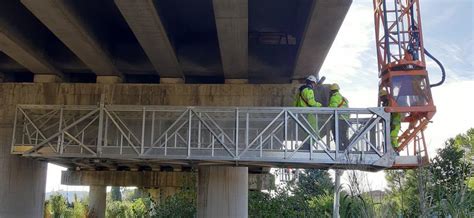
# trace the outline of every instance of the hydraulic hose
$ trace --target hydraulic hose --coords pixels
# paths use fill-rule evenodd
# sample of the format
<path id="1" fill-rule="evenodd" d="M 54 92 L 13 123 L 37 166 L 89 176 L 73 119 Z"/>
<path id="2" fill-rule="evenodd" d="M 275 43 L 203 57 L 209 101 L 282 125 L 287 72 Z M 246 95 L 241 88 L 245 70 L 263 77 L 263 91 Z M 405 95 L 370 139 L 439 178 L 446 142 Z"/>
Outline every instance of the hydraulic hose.
<path id="1" fill-rule="evenodd" d="M 441 62 L 432 55 L 425 49 L 424 48 L 424 53 L 434 61 L 437 63 L 440 68 L 442 72 L 442 76 L 441 80 L 437 83 L 429 85 L 431 86 L 429 87 L 436 87 L 442 85 L 444 83 L 446 76 L 445 68 L 444 67 Z"/>

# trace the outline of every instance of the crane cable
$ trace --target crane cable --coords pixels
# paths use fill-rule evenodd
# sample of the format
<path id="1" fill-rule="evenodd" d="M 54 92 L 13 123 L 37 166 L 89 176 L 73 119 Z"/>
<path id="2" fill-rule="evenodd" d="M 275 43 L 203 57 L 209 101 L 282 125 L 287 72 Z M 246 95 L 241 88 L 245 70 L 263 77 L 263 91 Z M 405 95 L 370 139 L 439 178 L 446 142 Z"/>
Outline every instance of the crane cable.
<path id="1" fill-rule="evenodd" d="M 432 87 L 436 87 L 441 85 L 445 82 L 446 74 L 445 69 L 441 62 L 432 55 L 425 49 L 424 48 L 424 53 L 434 61 L 436 62 L 441 70 L 442 74 L 441 80 L 437 83 L 433 84 L 430 85 L 430 89 Z"/>

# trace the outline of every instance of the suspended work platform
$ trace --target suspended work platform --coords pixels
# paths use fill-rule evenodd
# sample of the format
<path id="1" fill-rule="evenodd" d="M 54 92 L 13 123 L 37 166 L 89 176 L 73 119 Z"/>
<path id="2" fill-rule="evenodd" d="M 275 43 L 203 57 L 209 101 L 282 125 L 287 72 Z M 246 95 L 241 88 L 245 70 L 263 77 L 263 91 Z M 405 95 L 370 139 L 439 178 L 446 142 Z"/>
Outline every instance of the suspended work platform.
<path id="1" fill-rule="evenodd" d="M 390 146 L 390 115 L 381 108 L 316 108 L 272 107 L 183 107 L 98 104 L 89 106 L 57 105 L 17 105 L 12 142 L 12 153 L 28 157 L 40 159 L 72 168 L 120 167 L 133 165 L 153 168 L 165 165 L 197 166 L 202 165 L 230 165 L 266 167 L 318 168 L 323 169 L 331 168 L 354 169 L 373 171 L 394 167 L 394 163 L 412 165 L 417 163 L 417 157 L 398 157 Z M 343 137 L 343 132 L 347 132 L 347 138 Z"/>

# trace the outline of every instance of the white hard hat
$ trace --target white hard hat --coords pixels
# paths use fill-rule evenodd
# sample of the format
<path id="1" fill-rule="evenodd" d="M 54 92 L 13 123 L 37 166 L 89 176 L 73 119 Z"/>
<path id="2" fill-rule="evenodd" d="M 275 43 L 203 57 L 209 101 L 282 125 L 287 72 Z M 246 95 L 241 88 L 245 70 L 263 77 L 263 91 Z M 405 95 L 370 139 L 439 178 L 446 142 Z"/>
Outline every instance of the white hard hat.
<path id="1" fill-rule="evenodd" d="M 316 77 L 313 75 L 309 75 L 311 76 L 308 76 L 306 80 L 317 83 L 318 82 Z"/>

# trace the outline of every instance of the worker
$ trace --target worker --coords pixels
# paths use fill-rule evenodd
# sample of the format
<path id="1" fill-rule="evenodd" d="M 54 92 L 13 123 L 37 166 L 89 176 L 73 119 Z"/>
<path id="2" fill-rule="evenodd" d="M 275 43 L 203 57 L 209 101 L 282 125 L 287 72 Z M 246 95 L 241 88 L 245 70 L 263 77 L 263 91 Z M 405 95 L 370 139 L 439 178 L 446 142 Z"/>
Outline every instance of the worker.
<path id="1" fill-rule="evenodd" d="M 323 105 L 322 104 L 316 101 L 315 98 L 314 91 L 313 91 L 316 86 L 318 81 L 316 77 L 312 75 L 309 75 L 305 81 L 305 84 L 300 87 L 296 97 L 295 107 L 320 107 Z"/>
<path id="2" fill-rule="evenodd" d="M 342 151 L 346 149 L 349 143 L 348 142 L 348 136 L 347 134 L 349 126 L 348 124 L 349 114 L 343 114 L 339 116 L 338 117 L 339 140 L 339 150 Z M 330 92 L 329 107 L 334 108 L 348 108 L 349 103 L 347 99 L 340 94 L 340 88 L 338 84 L 335 83 L 330 86 Z M 336 139 L 335 128 L 335 122 L 332 122 L 332 132 L 334 139 Z"/>
<path id="3" fill-rule="evenodd" d="M 399 147 L 398 139 L 398 135 L 400 131 L 401 127 L 401 114 L 396 112 L 392 112 L 390 118 L 390 133 L 391 143 L 393 148 L 396 149 Z M 389 106 L 389 102 L 388 93 L 387 91 L 382 89 L 379 93 L 380 101 L 381 99 L 382 106 L 386 107 Z"/>
<path id="4" fill-rule="evenodd" d="M 306 78 L 305 83 L 305 84 L 300 87 L 297 94 L 295 98 L 296 100 L 294 106 L 299 107 L 321 107 L 322 105 L 321 103 L 315 100 L 314 89 L 318 85 L 318 81 L 316 77 L 312 75 L 311 75 Z M 310 125 L 315 134 L 319 134 L 317 119 L 315 115 L 309 114 L 307 118 Z M 302 145 L 301 150 L 310 150 L 310 146 L 308 142 L 306 142 L 306 143 Z"/>

